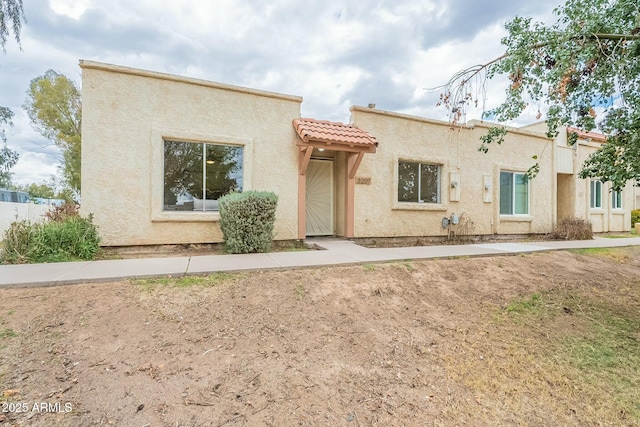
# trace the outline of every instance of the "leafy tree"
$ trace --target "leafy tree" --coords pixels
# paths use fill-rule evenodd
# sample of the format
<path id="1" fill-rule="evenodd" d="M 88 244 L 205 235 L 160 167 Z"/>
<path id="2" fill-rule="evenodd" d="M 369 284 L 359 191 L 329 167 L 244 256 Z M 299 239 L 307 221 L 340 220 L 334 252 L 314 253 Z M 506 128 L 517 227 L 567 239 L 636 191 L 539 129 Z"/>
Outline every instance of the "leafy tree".
<path id="1" fill-rule="evenodd" d="M 24 17 L 23 4 L 22 0 L 0 0 L 0 44 L 5 52 L 5 46 L 8 39 L 12 32 L 17 43 L 20 44 L 20 34 L 22 23 L 25 19 Z"/>
<path id="2" fill-rule="evenodd" d="M 3 127 L 0 127 L 0 141 L 2 141 L 2 148 L 0 148 L 0 187 L 7 188 L 11 185 L 11 178 L 12 174 L 10 171 L 13 166 L 17 163 L 19 157 L 18 153 L 8 148 L 6 144 L 6 138 Z M 5 107 L 0 107 L 0 125 L 7 125 L 12 126 L 11 120 L 13 116 L 13 112 L 9 109 Z"/>
<path id="3" fill-rule="evenodd" d="M 18 186 L 14 186 L 15 190 L 22 191 L 28 193 L 31 198 L 42 198 L 49 199 L 58 198 L 56 195 L 56 191 L 54 187 L 44 182 L 40 184 L 32 183 L 28 185 Z"/>
<path id="4" fill-rule="evenodd" d="M 63 155 L 62 175 L 69 188 L 75 192 L 80 193 L 81 177 L 81 94 L 75 83 L 67 77 L 52 70 L 48 70 L 45 74 L 32 80 L 27 92 L 28 96 L 23 107 L 28 114 L 35 129 L 62 149 Z"/>
<path id="5" fill-rule="evenodd" d="M 7 188 L 11 186 L 11 180 L 12 174 L 9 170 L 17 163 L 18 157 L 18 153 L 10 149 L 6 145 L 0 149 L 0 188 Z"/>
<path id="6" fill-rule="evenodd" d="M 50 180 L 47 180 L 40 183 L 31 183 L 27 185 L 11 185 L 11 189 L 28 193 L 31 198 L 60 199 L 70 203 L 75 203 L 74 196 L 67 187 L 61 186 L 58 180 L 58 176 L 52 175 Z"/>
<path id="7" fill-rule="evenodd" d="M 472 67 L 457 74 L 445 85 L 440 102 L 450 109 L 452 121 L 462 120 L 467 106 L 483 101 L 487 81 L 499 75 L 507 75 L 510 83 L 506 91 L 506 100 L 495 109 L 484 112 L 483 116 L 502 122 L 514 120 L 527 108 L 546 104 L 547 137 L 557 137 L 560 126 L 572 126 L 587 132 L 598 128 L 609 138 L 602 148 L 588 158 L 579 174 L 583 178 L 592 177 L 611 182 L 614 189 L 620 189 L 630 180 L 640 181 L 640 64 L 640 3 L 636 0 L 568 0 L 564 5 L 555 9 L 556 22 L 551 25 L 531 21 L 531 18 L 517 17 L 506 24 L 508 35 L 501 40 L 506 49 L 505 54 L 487 63 Z M 481 151 L 486 151 L 490 143 L 502 143 L 506 131 L 502 126 L 492 130 L 482 138 Z M 568 138 L 571 144 L 576 142 L 578 136 L 574 133 Z M 538 168 L 535 164 L 530 172 L 533 176 Z M 538 118 L 544 117 L 539 107 Z"/>
<path id="8" fill-rule="evenodd" d="M 16 42 L 20 45 L 20 33 L 24 16 L 22 0 L 0 0 L 0 42 L 3 52 L 6 52 L 5 47 L 8 38 L 13 31 Z M 8 148 L 6 144 L 6 137 L 3 125 L 13 126 L 11 120 L 13 116 L 13 112 L 8 108 L 4 107 L 0 107 L 0 139 L 2 142 L 2 148 L 0 148 L 0 187 L 9 187 L 11 183 L 11 174 L 10 170 L 16 163 L 18 159 L 18 153 Z"/>

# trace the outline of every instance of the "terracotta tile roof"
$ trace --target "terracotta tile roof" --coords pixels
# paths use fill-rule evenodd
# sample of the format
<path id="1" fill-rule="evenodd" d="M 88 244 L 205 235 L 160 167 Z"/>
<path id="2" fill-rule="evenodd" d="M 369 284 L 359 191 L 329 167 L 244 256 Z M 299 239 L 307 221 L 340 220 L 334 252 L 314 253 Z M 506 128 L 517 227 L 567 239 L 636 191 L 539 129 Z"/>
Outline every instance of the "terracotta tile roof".
<path id="1" fill-rule="evenodd" d="M 302 140 L 306 142 L 314 141 L 319 142 L 366 146 L 378 147 L 378 143 L 376 139 L 367 132 L 350 124 L 345 124 L 338 122 L 322 121 L 309 118 L 293 119 L 293 125 L 296 131 Z"/>
<path id="2" fill-rule="evenodd" d="M 586 132 L 574 127 L 567 127 L 567 134 L 576 133 L 580 139 L 589 140 L 594 142 L 598 142 L 602 143 L 606 142 L 606 135 L 600 133 L 594 132 Z"/>

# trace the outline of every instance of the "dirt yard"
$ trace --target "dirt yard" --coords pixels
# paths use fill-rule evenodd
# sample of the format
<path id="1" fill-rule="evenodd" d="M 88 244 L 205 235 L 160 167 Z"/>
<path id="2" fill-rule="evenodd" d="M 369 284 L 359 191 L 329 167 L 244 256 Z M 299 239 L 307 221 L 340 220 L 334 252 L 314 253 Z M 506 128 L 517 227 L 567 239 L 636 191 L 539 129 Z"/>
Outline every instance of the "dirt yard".
<path id="1" fill-rule="evenodd" d="M 0 290 L 0 425 L 59 426 L 247 426 L 572 425 L 638 425 L 640 421 L 640 374 L 636 358 L 640 352 L 640 248 L 425 261 L 413 261 L 345 267 L 214 275 L 206 278 L 162 279 L 45 288 Z M 589 359 L 600 355 L 598 330 L 610 338 L 613 328 L 623 328 L 619 343 L 602 350 L 604 359 Z"/>

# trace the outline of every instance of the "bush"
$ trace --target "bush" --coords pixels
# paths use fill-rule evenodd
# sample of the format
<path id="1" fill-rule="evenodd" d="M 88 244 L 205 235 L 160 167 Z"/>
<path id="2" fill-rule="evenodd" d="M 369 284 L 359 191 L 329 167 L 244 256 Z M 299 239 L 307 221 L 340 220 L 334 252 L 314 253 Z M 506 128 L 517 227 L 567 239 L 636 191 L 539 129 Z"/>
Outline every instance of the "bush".
<path id="1" fill-rule="evenodd" d="M 241 193 L 233 193 L 219 198 L 220 220 L 220 226 L 223 232 L 225 247 L 228 252 L 237 253 L 268 252 L 271 248 L 277 203 L 278 199 L 277 195 L 271 192 L 248 191 Z"/>
<path id="2" fill-rule="evenodd" d="M 59 206 L 55 206 L 44 214 L 47 220 L 55 222 L 62 222 L 71 217 L 79 217 L 79 206 L 74 203 L 66 202 Z"/>
<path id="3" fill-rule="evenodd" d="M 31 247 L 32 235 L 36 233 L 36 225 L 29 221 L 25 220 L 23 221 L 16 221 L 11 224 L 9 228 L 5 231 L 3 239 L 3 247 L 0 253 L 0 263 L 5 264 L 20 264 L 29 262 L 28 257 Z"/>
<path id="4" fill-rule="evenodd" d="M 91 215 L 85 219 L 77 215 L 75 216 L 68 216 L 64 219 L 41 222 L 20 221 L 12 223 L 10 227 L 4 234 L 3 250 L 0 254 L 0 263 L 7 264 L 54 262 L 60 262 L 82 260 L 92 260 L 98 252 L 100 240 Z"/>
<path id="5" fill-rule="evenodd" d="M 632 228 L 636 225 L 635 224 L 640 222 L 640 209 L 636 209 L 631 211 L 631 226 Z"/>
<path id="6" fill-rule="evenodd" d="M 555 240 L 589 240 L 593 239 L 593 233 L 592 224 L 588 221 L 573 217 L 564 217 L 556 226 L 549 237 Z"/>

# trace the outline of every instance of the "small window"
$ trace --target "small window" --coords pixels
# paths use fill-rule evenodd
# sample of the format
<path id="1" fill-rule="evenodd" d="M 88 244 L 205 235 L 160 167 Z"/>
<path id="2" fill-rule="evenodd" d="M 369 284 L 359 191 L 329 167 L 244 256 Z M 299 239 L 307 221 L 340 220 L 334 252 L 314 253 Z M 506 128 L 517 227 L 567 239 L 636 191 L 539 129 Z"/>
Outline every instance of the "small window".
<path id="1" fill-rule="evenodd" d="M 235 191 L 242 191 L 243 183 L 243 148 L 237 146 L 164 140 L 164 194 L 163 211 L 218 211 L 218 198 Z"/>
<path id="2" fill-rule="evenodd" d="M 590 208 L 602 208 L 602 182 L 600 181 L 594 180 L 590 182 Z"/>
<path id="3" fill-rule="evenodd" d="M 623 208 L 622 203 L 622 191 L 614 191 L 616 190 L 612 191 L 612 209 L 621 209 Z"/>
<path id="4" fill-rule="evenodd" d="M 436 164 L 409 162 L 404 162 L 400 161 L 398 165 L 398 202 L 427 203 L 437 204 L 441 203 L 440 190 L 440 184 L 441 166 Z"/>
<path id="5" fill-rule="evenodd" d="M 500 215 L 529 215 L 529 181 L 526 174 L 513 172 L 500 172 Z"/>

